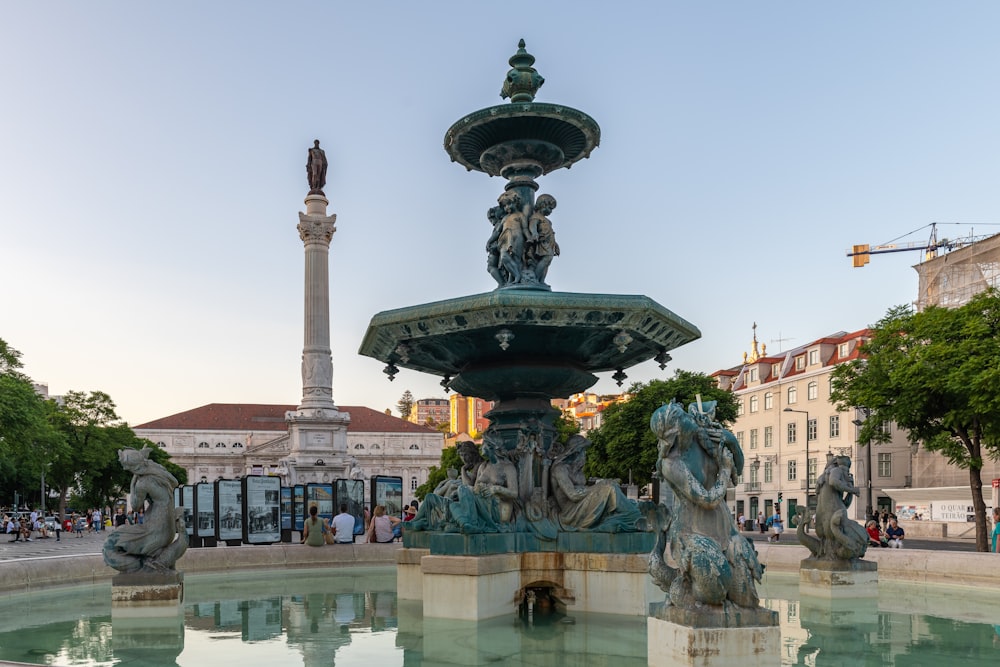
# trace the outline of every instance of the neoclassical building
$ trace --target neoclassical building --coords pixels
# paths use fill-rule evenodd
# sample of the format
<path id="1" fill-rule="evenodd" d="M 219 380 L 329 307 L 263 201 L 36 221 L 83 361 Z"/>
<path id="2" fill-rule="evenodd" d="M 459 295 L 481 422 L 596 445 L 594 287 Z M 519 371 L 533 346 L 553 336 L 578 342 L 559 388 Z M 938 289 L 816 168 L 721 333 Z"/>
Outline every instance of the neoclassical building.
<path id="1" fill-rule="evenodd" d="M 285 414 L 296 410 L 295 405 L 243 404 L 214 403 L 135 426 L 136 436 L 150 440 L 169 453 L 173 462 L 187 470 L 190 483 L 209 482 L 222 478 L 233 479 L 249 474 L 277 474 L 288 484 L 288 470 L 282 461 L 290 454 L 290 436 Z M 374 475 L 402 476 L 405 497 L 427 480 L 430 466 L 439 464 L 445 437 L 441 432 L 365 407 L 338 406 L 339 411 L 350 415 L 346 436 L 346 452 L 333 452 L 338 458 L 357 459 L 349 475 L 367 480 Z M 327 482 L 344 474 L 331 466 L 329 472 L 322 472 L 328 463 L 319 459 L 307 463 L 318 472 L 316 481 Z"/>

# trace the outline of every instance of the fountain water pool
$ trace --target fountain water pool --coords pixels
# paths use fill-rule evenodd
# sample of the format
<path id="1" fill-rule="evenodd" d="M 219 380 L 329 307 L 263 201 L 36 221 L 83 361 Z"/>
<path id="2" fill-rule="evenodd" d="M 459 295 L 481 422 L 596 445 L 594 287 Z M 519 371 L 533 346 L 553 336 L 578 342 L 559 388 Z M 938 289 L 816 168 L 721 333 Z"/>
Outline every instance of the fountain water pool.
<path id="1" fill-rule="evenodd" d="M 537 613 L 530 620 L 512 615 L 478 623 L 421 617 L 421 604 L 397 599 L 394 567 L 252 572 L 188 576 L 182 620 L 130 626 L 112 618 L 107 584 L 8 596 L 0 612 L 0 660 L 50 665 L 226 666 L 287 665 L 507 665 L 646 665 L 646 618 L 576 613 L 564 618 Z M 1000 661 L 1000 600 L 1000 592 L 943 586 L 881 582 L 879 601 L 832 602 L 799 598 L 796 574 L 767 574 L 760 590 L 765 605 L 781 614 L 781 665 L 903 665 L 928 664 L 997 665 Z"/>

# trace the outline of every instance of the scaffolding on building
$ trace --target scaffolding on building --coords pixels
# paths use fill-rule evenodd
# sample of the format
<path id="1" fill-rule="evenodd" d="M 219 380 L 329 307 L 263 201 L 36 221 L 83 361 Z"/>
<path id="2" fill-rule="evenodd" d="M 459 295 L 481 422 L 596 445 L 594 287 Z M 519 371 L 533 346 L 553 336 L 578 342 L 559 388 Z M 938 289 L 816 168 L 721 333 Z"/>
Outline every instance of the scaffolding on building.
<path id="1" fill-rule="evenodd" d="M 1000 233 L 959 248 L 914 266 L 919 276 L 918 298 L 916 304 L 918 310 L 922 310 L 931 305 L 946 307 L 958 307 L 968 302 L 974 295 L 991 287 L 1000 287 Z"/>

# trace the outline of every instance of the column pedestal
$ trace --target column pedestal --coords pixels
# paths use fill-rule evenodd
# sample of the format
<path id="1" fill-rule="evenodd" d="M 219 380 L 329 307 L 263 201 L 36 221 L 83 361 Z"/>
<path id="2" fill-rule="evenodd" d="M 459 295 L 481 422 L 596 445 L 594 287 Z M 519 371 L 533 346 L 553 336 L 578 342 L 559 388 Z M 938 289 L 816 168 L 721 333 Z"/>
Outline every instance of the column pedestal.
<path id="1" fill-rule="evenodd" d="M 183 572 L 168 572 L 160 574 L 137 573 L 116 575 L 112 580 L 112 618 L 166 617 L 179 615 L 183 607 Z"/>
<path id="2" fill-rule="evenodd" d="M 647 661 L 651 667 L 673 667 L 692 666 L 715 667 L 773 667 L 780 664 L 781 633 L 776 612 L 762 608 L 741 610 L 728 614 L 710 608 L 694 611 L 665 607 L 647 619 Z"/>
<path id="3" fill-rule="evenodd" d="M 878 598 L 878 584 L 877 563 L 863 560 L 843 560 L 833 561 L 808 558 L 801 561 L 799 590 L 801 595 L 822 598 Z"/>

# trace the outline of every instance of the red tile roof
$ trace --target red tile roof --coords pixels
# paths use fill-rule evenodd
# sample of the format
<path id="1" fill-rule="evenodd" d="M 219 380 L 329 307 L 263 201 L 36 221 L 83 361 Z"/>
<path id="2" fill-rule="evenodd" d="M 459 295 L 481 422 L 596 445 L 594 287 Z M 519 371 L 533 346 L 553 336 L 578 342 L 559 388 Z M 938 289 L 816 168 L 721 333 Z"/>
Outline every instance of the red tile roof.
<path id="1" fill-rule="evenodd" d="M 135 426 L 134 429 L 155 430 L 214 430 L 237 431 L 287 431 L 285 412 L 297 410 L 296 405 L 240 404 L 224 404 L 214 403 Z M 351 420 L 348 426 L 348 432 L 433 433 L 434 429 L 412 423 L 370 408 L 354 406 L 338 406 L 339 411 L 350 413 Z"/>

